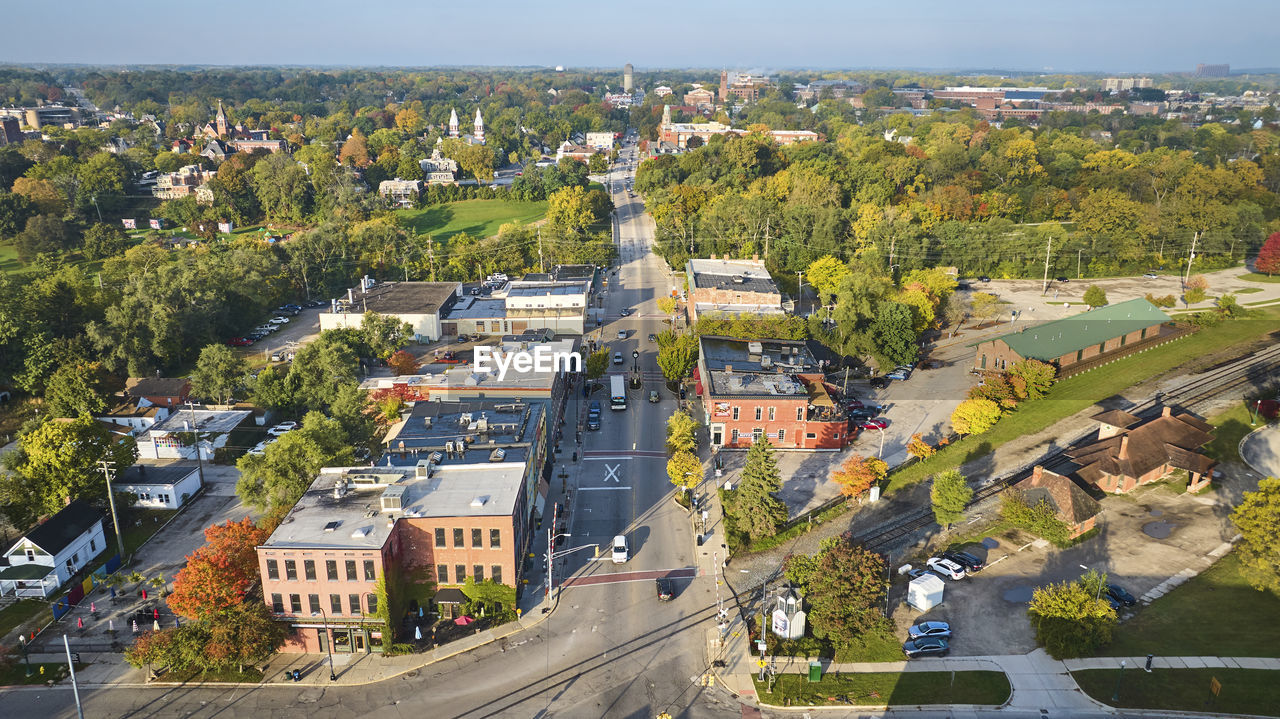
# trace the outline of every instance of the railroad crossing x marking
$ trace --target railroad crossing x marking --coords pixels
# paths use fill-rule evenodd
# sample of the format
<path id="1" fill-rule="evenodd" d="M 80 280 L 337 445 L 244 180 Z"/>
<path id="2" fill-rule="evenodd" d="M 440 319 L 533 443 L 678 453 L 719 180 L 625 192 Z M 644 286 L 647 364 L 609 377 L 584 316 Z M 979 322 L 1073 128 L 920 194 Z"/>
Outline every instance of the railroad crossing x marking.
<path id="1" fill-rule="evenodd" d="M 605 465 L 606 471 L 607 473 L 604 481 L 609 481 L 611 480 L 620 483 L 620 479 L 617 474 L 618 471 L 621 465 Z"/>

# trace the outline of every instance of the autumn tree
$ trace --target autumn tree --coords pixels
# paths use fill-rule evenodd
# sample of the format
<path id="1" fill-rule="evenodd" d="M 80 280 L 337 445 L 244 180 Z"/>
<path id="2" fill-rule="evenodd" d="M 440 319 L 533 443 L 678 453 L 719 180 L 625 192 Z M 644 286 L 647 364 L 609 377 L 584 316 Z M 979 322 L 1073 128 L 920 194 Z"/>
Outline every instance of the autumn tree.
<path id="1" fill-rule="evenodd" d="M 585 373 L 588 379 L 599 379 L 604 375 L 608 367 L 609 361 L 609 356 L 607 350 L 602 349 L 588 355 L 585 360 Z"/>
<path id="2" fill-rule="evenodd" d="M 677 411 L 668 418 L 667 425 L 667 446 L 673 452 L 693 452 L 697 446 L 697 434 L 698 424 L 689 413 L 682 411 Z"/>
<path id="3" fill-rule="evenodd" d="M 1256 271 L 1266 273 L 1269 277 L 1280 272 L 1280 231 L 1271 234 L 1264 243 L 1255 259 L 1254 264 Z"/>
<path id="4" fill-rule="evenodd" d="M 916 433 L 911 436 L 907 446 L 907 451 L 910 456 L 915 457 L 920 460 L 926 459 L 932 456 L 936 453 L 937 449 L 923 440 L 922 433 Z"/>
<path id="5" fill-rule="evenodd" d="M 978 292 L 973 294 L 970 302 L 972 315 L 981 322 L 985 322 L 995 319 L 1001 312 L 1001 306 L 998 298 L 991 294 L 982 292 Z"/>
<path id="6" fill-rule="evenodd" d="M 844 278 L 852 273 L 847 264 L 830 255 L 826 255 L 810 263 L 805 274 L 809 282 L 819 294 L 819 302 L 825 304 L 837 291 Z"/>
<path id="7" fill-rule="evenodd" d="M 668 461 L 666 470 L 672 484 L 687 491 L 696 487 L 703 479 L 702 467 L 697 457 L 691 451 L 681 450 L 675 452 Z"/>
<path id="8" fill-rule="evenodd" d="M 994 426 L 1001 416 L 1001 408 L 994 402 L 987 399 L 966 399 L 959 404 L 950 416 L 953 429 L 963 435 L 981 434 Z"/>
<path id="9" fill-rule="evenodd" d="M 1237 546 L 1237 553 L 1242 565 L 1249 570 L 1242 573 L 1256 589 L 1280 593 L 1280 537 L 1274 529 L 1280 525 L 1280 479 L 1268 478 L 1258 482 L 1257 491 L 1244 492 L 1243 499 L 1230 516 L 1242 536 Z"/>
<path id="10" fill-rule="evenodd" d="M 773 536 L 788 517 L 787 506 L 774 495 L 781 489 L 781 478 L 772 446 L 766 441 L 752 443 L 748 451 L 743 471 L 727 502 L 726 511 L 736 529 L 746 534 L 753 540 Z"/>
<path id="11" fill-rule="evenodd" d="M 339 160 L 341 164 L 363 168 L 371 164 L 365 135 L 357 128 L 353 128 L 351 134 L 343 144 L 339 153 Z"/>
<path id="12" fill-rule="evenodd" d="M 1096 308 L 1104 306 L 1108 304 L 1106 293 L 1102 288 L 1096 285 L 1090 285 L 1086 290 L 1083 296 L 1083 301 L 1091 308 Z"/>
<path id="13" fill-rule="evenodd" d="M 658 298 L 656 302 L 659 312 L 665 315 L 669 315 L 674 314 L 676 307 L 676 299 L 670 296 L 665 295 Z"/>
<path id="14" fill-rule="evenodd" d="M 841 467 L 832 474 L 832 479 L 839 485 L 841 494 L 852 499 L 858 497 L 880 481 L 887 475 L 888 464 L 879 458 L 865 457 L 855 454 L 843 463 Z"/>
<path id="15" fill-rule="evenodd" d="M 242 672 L 246 666 L 260 661 L 275 652 L 283 643 L 286 632 L 284 625 L 274 621 L 266 605 L 257 601 L 250 601 L 231 606 L 204 618 L 208 628 L 207 640 L 204 645 L 204 654 L 207 660 L 216 667 L 233 667 Z"/>
<path id="16" fill-rule="evenodd" d="M 1016 398 L 1033 400 L 1043 397 L 1053 385 L 1057 370 L 1054 365 L 1035 359 L 1028 358 L 1015 363 L 1006 373 L 1006 378 Z"/>
<path id="17" fill-rule="evenodd" d="M 410 375 L 415 374 L 420 367 L 420 363 L 414 355 L 404 350 L 397 350 L 387 361 L 397 376 Z"/>
<path id="18" fill-rule="evenodd" d="M 249 518 L 245 518 L 238 522 L 228 520 L 223 524 L 210 526 L 205 531 L 206 543 L 186 558 L 187 562 L 174 581 L 174 589 L 167 599 L 168 606 L 177 614 L 190 619 L 199 620 L 241 604 L 250 586 L 258 580 L 258 560 L 255 548 L 265 542 L 270 533 L 260 528 Z"/>
<path id="19" fill-rule="evenodd" d="M 888 584 L 885 561 L 882 556 L 853 543 L 849 535 L 844 535 L 839 541 L 827 544 L 818 556 L 805 585 L 805 600 L 809 607 L 808 621 L 816 637 L 829 640 L 838 647 L 850 646 L 861 635 L 883 629 L 888 625 L 882 611 Z"/>
<path id="20" fill-rule="evenodd" d="M 973 495 L 973 491 L 968 485 L 965 476 L 955 469 L 951 469 L 940 473 L 934 476 L 931 488 L 931 503 L 934 516 L 939 525 L 947 527 L 963 518 L 964 511 Z"/>
<path id="21" fill-rule="evenodd" d="M 1116 613 L 1107 599 L 1100 597 L 1107 575 L 1091 570 L 1078 580 L 1052 584 L 1036 589 L 1027 611 L 1035 632 L 1037 642 L 1056 660 L 1092 655 L 1099 648 L 1109 643 L 1117 620 Z"/>

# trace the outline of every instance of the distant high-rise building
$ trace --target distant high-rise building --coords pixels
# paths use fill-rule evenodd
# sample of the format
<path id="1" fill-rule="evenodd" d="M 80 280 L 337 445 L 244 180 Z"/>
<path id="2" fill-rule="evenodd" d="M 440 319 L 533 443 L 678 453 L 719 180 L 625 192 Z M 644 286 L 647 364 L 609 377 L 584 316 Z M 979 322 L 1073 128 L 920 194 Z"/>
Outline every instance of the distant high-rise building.
<path id="1" fill-rule="evenodd" d="M 624 65 L 623 72 L 623 80 L 624 92 L 629 93 L 633 92 L 633 68 L 632 64 L 628 63 Z"/>
<path id="2" fill-rule="evenodd" d="M 1195 77 L 1210 78 L 1224 78 L 1229 76 L 1230 72 L 1230 68 L 1229 64 L 1198 64 L 1195 73 Z"/>
<path id="3" fill-rule="evenodd" d="M 1103 90 L 1110 92 L 1121 92 L 1136 89 L 1148 88 L 1152 87 L 1152 78 L 1144 77 L 1138 78 L 1105 78 L 1103 81 Z"/>

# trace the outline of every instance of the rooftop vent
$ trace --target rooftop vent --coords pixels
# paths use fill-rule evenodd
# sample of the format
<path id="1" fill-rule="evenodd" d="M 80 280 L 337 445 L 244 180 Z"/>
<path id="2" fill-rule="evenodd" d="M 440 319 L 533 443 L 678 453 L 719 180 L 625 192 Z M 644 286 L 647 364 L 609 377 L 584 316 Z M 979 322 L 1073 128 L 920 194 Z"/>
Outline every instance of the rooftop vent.
<path id="1" fill-rule="evenodd" d="M 477 496 L 471 501 L 470 506 L 477 509 L 482 508 L 486 504 L 489 499 L 489 495 L 484 495 L 482 496 Z"/>
<path id="2" fill-rule="evenodd" d="M 489 456 L 489 462 L 500 462 L 504 461 L 506 453 L 505 449 L 501 448 L 497 448 L 492 450 Z"/>
<path id="3" fill-rule="evenodd" d="M 332 532 L 336 530 L 341 524 L 341 520 L 335 520 L 327 523 L 324 527 L 324 532 Z"/>
<path id="4" fill-rule="evenodd" d="M 734 276 L 733 279 L 734 284 L 742 284 L 745 282 L 745 278 L 742 276 Z"/>
<path id="5" fill-rule="evenodd" d="M 365 537 L 369 535 L 372 529 L 371 525 L 358 528 L 351 533 L 351 537 L 354 539 L 360 539 Z"/>

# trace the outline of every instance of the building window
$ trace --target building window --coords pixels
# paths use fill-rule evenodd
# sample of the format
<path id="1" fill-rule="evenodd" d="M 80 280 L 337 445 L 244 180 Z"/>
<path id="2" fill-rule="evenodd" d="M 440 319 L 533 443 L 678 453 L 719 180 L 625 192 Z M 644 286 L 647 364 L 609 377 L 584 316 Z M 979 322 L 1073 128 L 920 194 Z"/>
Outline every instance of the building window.
<path id="1" fill-rule="evenodd" d="M 334 615 L 342 615 L 342 607 L 341 596 L 338 594 L 330 594 L 331 611 L 330 613 Z"/>
<path id="2" fill-rule="evenodd" d="M 1147 334 L 1147 328 L 1143 328 L 1140 335 L 1140 339 L 1145 339 L 1145 338 Z"/>
<path id="3" fill-rule="evenodd" d="M 346 581 L 357 581 L 358 578 L 355 560 L 344 560 Z"/>
<path id="4" fill-rule="evenodd" d="M 739 420 L 739 407 L 735 406 L 732 409 L 732 420 Z"/>
<path id="5" fill-rule="evenodd" d="M 348 594 L 348 603 L 351 615 L 356 616 L 361 615 L 360 595 L 356 594 Z"/>
<path id="6" fill-rule="evenodd" d="M 453 528 L 453 546 L 456 548 L 460 548 L 464 546 L 464 530 L 461 528 Z"/>
<path id="7" fill-rule="evenodd" d="M 1076 357 L 1076 361 L 1081 361 L 1083 358 L 1083 350 L 1078 350 L 1077 353 Z"/>
<path id="8" fill-rule="evenodd" d="M 374 560 L 364 560 L 363 564 L 364 572 L 364 579 L 367 581 L 376 581 L 375 563 Z"/>
<path id="9" fill-rule="evenodd" d="M 290 611 L 294 614 L 300 614 L 302 610 L 300 595 L 298 594 L 289 594 L 290 604 Z"/>
<path id="10" fill-rule="evenodd" d="M 268 559 L 266 562 L 267 575 L 269 580 L 279 580 L 279 570 L 277 561 L 273 559 Z"/>
<path id="11" fill-rule="evenodd" d="M 752 428 L 752 439 L 753 443 L 758 442 L 763 438 L 764 432 L 763 428 L 758 428 Z"/>
<path id="12" fill-rule="evenodd" d="M 780 428 L 778 432 L 778 439 L 780 443 L 785 441 L 785 436 L 786 430 Z"/>
<path id="13" fill-rule="evenodd" d="M 368 608 L 369 614 L 376 614 L 378 610 L 378 602 L 377 595 L 372 593 L 368 595 L 369 597 Z"/>
<path id="14" fill-rule="evenodd" d="M 284 608 L 282 595 L 278 593 L 273 593 L 271 596 L 271 601 L 272 611 L 277 614 L 284 614 Z"/>
<path id="15" fill-rule="evenodd" d="M 501 542 L 501 531 L 498 529 L 490 529 L 490 537 L 489 544 L 491 549 L 495 549 L 500 548 Z"/>
<path id="16" fill-rule="evenodd" d="M 316 568 L 313 560 L 304 560 L 304 576 L 307 581 L 316 581 Z"/>
<path id="17" fill-rule="evenodd" d="M 494 583 L 500 584 L 502 581 L 502 569 L 501 565 L 492 565 L 490 569 L 491 578 Z"/>
<path id="18" fill-rule="evenodd" d="M 296 564 L 294 560 L 285 560 L 286 579 L 289 581 L 296 581 L 297 577 Z"/>
<path id="19" fill-rule="evenodd" d="M 775 407 L 771 406 L 768 409 L 768 417 L 769 421 L 775 420 Z"/>
<path id="20" fill-rule="evenodd" d="M 1127 336 L 1123 334 L 1120 338 L 1119 346 L 1122 347 L 1126 346 L 1127 340 Z"/>
<path id="21" fill-rule="evenodd" d="M 760 421 L 762 418 L 762 413 L 763 409 L 759 406 L 755 406 L 755 420 Z"/>
<path id="22" fill-rule="evenodd" d="M 471 544 L 472 548 L 482 548 L 482 535 L 483 537 L 482 529 L 476 528 L 471 529 Z"/>
<path id="23" fill-rule="evenodd" d="M 465 582 L 465 566 L 461 564 L 457 564 L 455 567 L 455 583 L 461 584 Z"/>
<path id="24" fill-rule="evenodd" d="M 473 577 L 475 582 L 479 583 L 484 581 L 484 571 L 483 566 L 478 564 L 473 566 Z"/>
<path id="25" fill-rule="evenodd" d="M 448 584 L 448 572 L 447 565 L 443 564 L 436 565 L 437 578 L 437 582 L 441 584 Z"/>
<path id="26" fill-rule="evenodd" d="M 96 540 L 92 539 L 90 541 L 90 548 L 92 552 L 96 552 Z"/>
<path id="27" fill-rule="evenodd" d="M 801 406 L 796 408 L 796 421 L 804 421 L 804 415 L 805 407 Z"/>
<path id="28" fill-rule="evenodd" d="M 35 560 L 35 551 L 29 548 L 25 550 L 27 560 L 30 562 Z"/>
<path id="29" fill-rule="evenodd" d="M 814 433 L 806 433 L 806 438 L 809 439 L 814 439 L 816 438 L 816 434 Z"/>
<path id="30" fill-rule="evenodd" d="M 446 543 L 445 536 L 445 532 L 444 528 L 435 528 L 434 533 L 435 547 L 444 547 Z"/>
<path id="31" fill-rule="evenodd" d="M 336 560 L 326 560 L 326 572 L 328 581 L 338 581 L 339 577 L 338 576 L 337 565 Z"/>
<path id="32" fill-rule="evenodd" d="M 730 443 L 732 445 L 737 445 L 739 438 L 739 432 L 736 428 L 731 430 L 731 434 Z"/>
<path id="33" fill-rule="evenodd" d="M 318 594 L 308 594 L 308 601 L 309 609 L 312 614 L 318 614 L 322 611 Z"/>

